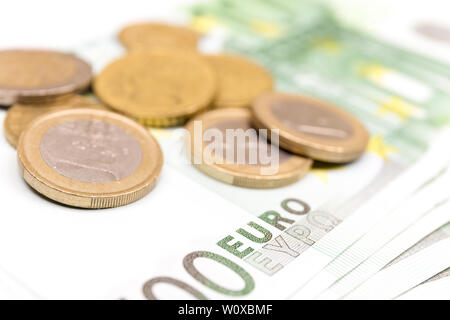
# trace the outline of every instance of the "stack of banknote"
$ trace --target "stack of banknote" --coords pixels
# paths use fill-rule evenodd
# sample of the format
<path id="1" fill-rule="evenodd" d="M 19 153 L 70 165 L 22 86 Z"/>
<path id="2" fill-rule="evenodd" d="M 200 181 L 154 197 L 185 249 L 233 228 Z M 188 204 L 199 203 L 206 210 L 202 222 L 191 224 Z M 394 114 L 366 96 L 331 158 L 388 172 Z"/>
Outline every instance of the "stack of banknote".
<path id="1" fill-rule="evenodd" d="M 229 190 L 205 180 L 208 187 L 262 219 L 273 209 L 282 218 L 289 207 L 305 200 L 312 209 L 306 216 L 287 216 L 270 241 L 256 249 L 242 260 L 266 274 L 253 291 L 265 292 L 264 297 L 271 297 L 270 287 L 283 288 L 281 298 L 428 298 L 449 298 L 450 230 L 449 154 L 446 146 L 449 133 L 447 128 L 450 112 L 450 70 L 449 66 L 407 50 L 384 42 L 344 25 L 330 8 L 313 1 L 246 1 L 218 0 L 199 5 L 192 9 L 193 26 L 210 37 L 204 43 L 205 49 L 220 47 L 252 57 L 269 69 L 276 78 L 278 90 L 310 95 L 335 103 L 351 112 L 369 128 L 371 139 L 365 156 L 349 167 L 316 166 L 306 181 L 264 195 L 253 191 Z M 188 176 L 197 180 L 197 173 L 185 172 Z"/>
<path id="2" fill-rule="evenodd" d="M 264 190 L 248 189 L 225 184 L 203 174 L 187 163 L 184 151 L 184 131 L 177 129 L 150 129 L 162 147 L 165 163 L 159 187 L 147 198 L 129 206 L 100 213 L 82 214 L 48 203 L 42 204 L 38 196 L 32 199 L 21 196 L 28 187 L 18 182 L 13 186 L 23 200 L 16 203 L 17 213 L 0 217 L 0 241 L 8 240 L 15 244 L 13 249 L 0 248 L 0 293 L 6 297 L 37 298 L 194 299 L 450 299 L 450 289 L 450 127 L 450 66 L 367 34 L 344 24 L 329 7 L 312 0 L 214 0 L 189 8 L 189 25 L 203 35 L 201 50 L 208 52 L 228 51 L 251 58 L 270 70 L 279 91 L 308 95 L 335 104 L 357 117 L 371 133 L 366 153 L 359 160 L 345 165 L 316 164 L 301 181 L 281 188 Z M 96 40 L 72 49 L 76 54 L 91 62 L 96 72 L 125 52 L 114 38 Z M 38 218 L 30 209 L 42 205 L 42 213 Z M 24 240 L 24 234 L 35 239 L 32 243 Z M 11 186 L 0 185 L 0 194 Z"/>

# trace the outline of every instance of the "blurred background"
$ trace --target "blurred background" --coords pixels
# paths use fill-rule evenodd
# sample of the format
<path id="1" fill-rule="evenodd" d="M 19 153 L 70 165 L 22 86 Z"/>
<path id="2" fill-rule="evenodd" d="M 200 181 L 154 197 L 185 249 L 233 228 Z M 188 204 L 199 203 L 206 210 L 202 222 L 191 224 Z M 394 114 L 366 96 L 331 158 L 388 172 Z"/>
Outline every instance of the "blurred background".
<path id="1" fill-rule="evenodd" d="M 115 34 L 120 28 L 130 22 L 152 19 L 181 22 L 188 16 L 183 8 L 202 1 L 192 0 L 166 0 L 162 1 L 126 0 L 111 1 L 103 0 L 90 1 L 22 0 L 14 1 L 1 1 L 0 8 L 2 15 L 0 22 L 0 28 L 2 34 L 0 38 L 0 48 L 11 47 L 47 47 L 59 49 L 72 47 L 96 38 Z M 322 0 L 345 22 L 403 46 L 414 46 L 414 51 L 420 51 L 443 60 L 450 61 L 450 54 L 446 55 L 436 51 L 446 50 L 429 41 L 417 45 L 417 39 L 411 41 L 411 25 L 421 21 L 425 23 L 432 23 L 450 28 L 450 0 L 397 0 L 393 1 L 385 0 Z M 450 52 L 450 42 L 446 51 Z"/>

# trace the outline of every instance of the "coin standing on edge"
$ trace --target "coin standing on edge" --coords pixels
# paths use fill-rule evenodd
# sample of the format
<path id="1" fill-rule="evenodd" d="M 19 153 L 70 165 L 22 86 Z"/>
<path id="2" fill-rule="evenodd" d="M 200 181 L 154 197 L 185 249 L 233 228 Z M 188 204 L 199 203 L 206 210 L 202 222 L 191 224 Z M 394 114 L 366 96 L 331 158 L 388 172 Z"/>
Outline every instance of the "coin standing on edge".
<path id="1" fill-rule="evenodd" d="M 125 27 L 119 34 L 119 41 L 129 50 L 142 50 L 158 48 L 175 48 L 196 50 L 198 45 L 199 36 L 196 32 L 184 27 L 157 23 L 143 23 L 141 24 L 136 24 Z"/>
<path id="2" fill-rule="evenodd" d="M 251 127 L 251 114 L 249 110 L 240 108 L 226 108 L 207 112 L 200 115 L 190 121 L 186 126 L 189 135 L 186 144 L 188 155 L 193 165 L 201 171 L 217 180 L 233 185 L 250 188 L 272 188 L 284 186 L 295 182 L 302 178 L 308 171 L 312 164 L 312 160 L 303 158 L 286 152 L 276 147 L 278 151 L 278 159 L 275 170 L 269 173 L 270 164 L 262 162 L 259 152 L 263 147 L 268 156 L 272 156 L 270 144 L 265 140 L 258 140 L 257 131 Z M 209 144 L 202 140 L 206 131 L 212 129 L 221 132 L 222 136 L 226 137 L 227 129 L 242 130 L 246 133 L 245 142 L 237 143 L 238 140 L 228 141 L 223 141 L 222 150 L 220 157 L 221 163 L 214 161 L 216 155 L 215 150 L 210 158 L 205 151 Z M 226 162 L 227 152 L 230 148 L 234 148 L 234 161 Z M 250 141 L 254 140 L 253 149 L 259 151 L 251 163 L 250 153 L 252 146 Z M 238 162 L 238 152 L 245 156 L 245 161 Z M 202 134 L 200 138 L 203 142 L 199 145 L 196 133 Z M 201 131 L 195 128 L 201 122 Z M 265 173 L 260 169 L 266 169 Z"/>
<path id="3" fill-rule="evenodd" d="M 148 194 L 155 185 L 162 167 L 163 158 L 161 150 L 157 142 L 146 129 L 128 118 L 108 111 L 92 109 L 69 109 L 43 115 L 30 124 L 19 140 L 18 151 L 19 165 L 25 181 L 39 193 L 58 202 L 75 207 L 90 208 L 105 208 L 122 206 L 138 200 Z"/>
<path id="4" fill-rule="evenodd" d="M 37 50 L 5 50 L 0 52 L 0 105 L 9 105 L 19 102 L 24 102 L 41 101 L 45 99 L 52 99 L 70 93 L 82 91 L 89 86 L 92 78 L 92 70 L 89 64 L 74 55 L 70 54 L 53 51 Z"/>
<path id="5" fill-rule="evenodd" d="M 145 52 L 144 51 L 134 52 L 111 63 L 98 75 L 94 82 L 94 90 L 100 100 L 112 108 L 135 119 L 146 126 L 166 127 L 182 124 L 193 115 L 209 107 L 216 91 L 216 76 L 207 62 L 199 54 L 177 50 L 165 49 Z"/>
<path id="6" fill-rule="evenodd" d="M 355 118 L 345 111 L 331 104 L 310 97 L 279 93 L 270 93 L 262 96 L 253 103 L 252 107 L 253 123 L 258 128 L 268 129 L 270 138 L 270 130 L 279 129 L 279 143 L 281 147 L 294 153 L 325 162 L 338 163 L 345 163 L 355 160 L 364 153 L 369 138 L 369 134 L 363 125 Z"/>
<path id="7" fill-rule="evenodd" d="M 86 108 L 107 109 L 90 99 L 80 95 L 72 94 L 70 96 L 38 104 L 15 104 L 8 109 L 4 122 L 4 131 L 7 141 L 16 149 L 20 135 L 27 126 L 36 118 L 48 112 L 52 112 L 62 110 L 74 108 Z"/>
<path id="8" fill-rule="evenodd" d="M 273 81 L 270 73 L 260 66 L 245 58 L 231 55 L 219 54 L 221 55 L 214 55 L 206 56 L 208 60 L 217 74 L 218 82 L 217 94 L 213 103 L 215 108 L 230 108 L 249 107 L 254 100 L 263 93 L 272 91 L 273 85 Z"/>

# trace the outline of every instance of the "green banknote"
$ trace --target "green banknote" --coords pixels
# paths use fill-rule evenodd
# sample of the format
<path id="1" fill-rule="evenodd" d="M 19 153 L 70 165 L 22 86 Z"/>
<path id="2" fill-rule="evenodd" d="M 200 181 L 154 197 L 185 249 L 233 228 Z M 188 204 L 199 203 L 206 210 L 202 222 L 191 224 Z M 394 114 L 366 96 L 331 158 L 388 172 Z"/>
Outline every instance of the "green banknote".
<path id="1" fill-rule="evenodd" d="M 336 104 L 358 117 L 370 129 L 371 137 L 366 156 L 355 164 L 345 168 L 316 166 L 308 177 L 299 183 L 279 190 L 265 191 L 244 190 L 221 185 L 188 169 L 181 169 L 184 173 L 236 204 L 263 219 L 267 217 L 267 212 L 278 214 L 277 207 L 285 208 L 292 195 L 299 195 L 313 208 L 312 212 L 323 212 L 334 217 L 330 229 L 318 231 L 303 221 L 309 241 L 304 239 L 307 245 L 318 248 L 332 259 L 361 236 L 370 226 L 370 221 L 361 226 L 353 225 L 355 230 L 341 228 L 354 233 L 354 237 L 343 240 L 340 249 L 333 248 L 332 239 L 339 242 L 338 236 L 328 238 L 327 245 L 314 245 L 355 212 L 369 214 L 366 203 L 378 195 L 403 172 L 424 155 L 437 134 L 448 125 L 450 110 L 450 69 L 447 65 L 384 42 L 340 24 L 326 7 L 307 1 L 273 2 L 269 1 L 249 2 L 244 5 L 232 1 L 213 1 L 192 9 L 194 27 L 214 35 L 215 28 L 225 30 L 226 38 L 223 50 L 242 54 L 254 59 L 269 69 L 275 78 L 278 90 L 312 95 Z M 302 248 L 288 257 L 273 259 L 273 255 L 265 255 L 258 251 L 260 260 L 267 258 L 273 268 L 267 274 L 275 274 L 307 249 Z M 276 247 L 283 247 L 282 237 L 271 241 L 262 251 L 277 251 Z M 433 159 L 447 156 L 438 153 L 443 144 L 428 158 Z M 418 170 L 424 172 L 437 160 L 432 160 Z M 379 205 L 380 210 L 388 210 Z"/>
<path id="2" fill-rule="evenodd" d="M 213 34 L 215 29 L 225 30 L 226 38 L 224 50 L 249 56 L 269 69 L 275 78 L 278 90 L 312 95 L 336 104 L 352 113 L 364 123 L 372 134 L 367 153 L 377 155 L 380 161 L 377 175 L 371 179 L 356 198 L 366 202 L 369 188 L 371 194 L 395 176 L 422 155 L 437 132 L 448 123 L 450 114 L 450 67 L 444 64 L 383 42 L 374 38 L 343 26 L 335 19 L 331 10 L 315 1 L 300 0 L 288 1 L 249 1 L 244 3 L 234 0 L 215 0 L 191 8 L 193 25 L 201 31 Z M 328 176 L 344 172 L 321 167 L 311 173 L 329 182 Z M 346 201 L 346 210 L 355 209 L 358 204 L 351 205 Z M 340 204 L 335 203 L 333 210 L 339 210 Z"/>

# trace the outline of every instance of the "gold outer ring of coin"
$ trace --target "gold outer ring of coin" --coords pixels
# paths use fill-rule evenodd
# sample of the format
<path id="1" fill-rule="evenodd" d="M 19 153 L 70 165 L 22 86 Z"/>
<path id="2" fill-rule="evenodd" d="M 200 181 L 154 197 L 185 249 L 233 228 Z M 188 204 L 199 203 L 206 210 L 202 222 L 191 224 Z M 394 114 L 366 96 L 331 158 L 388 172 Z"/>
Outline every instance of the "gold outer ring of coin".
<path id="1" fill-rule="evenodd" d="M 83 91 L 88 88 L 92 79 L 92 68 L 88 63 L 72 54 L 46 50 L 4 50 L 0 52 L 0 69 L 3 73 L 0 77 L 0 105 L 11 105 L 17 102 L 38 102 L 49 99 L 53 99 L 66 94 Z"/>
<path id="2" fill-rule="evenodd" d="M 217 55 L 209 55 L 205 56 L 216 72 L 218 76 L 217 87 L 217 93 L 213 103 L 215 108 L 242 108 L 249 107 L 254 100 L 263 93 L 272 91 L 273 87 L 273 80 L 269 72 L 259 65 L 245 58 L 239 56 L 227 54 L 219 54 Z"/>
<path id="3" fill-rule="evenodd" d="M 311 97 L 282 93 L 269 93 L 262 96 L 253 102 L 251 110 L 253 118 L 253 124 L 260 129 L 268 129 L 268 135 L 270 140 L 271 130 L 279 130 L 279 144 L 282 148 L 297 154 L 321 161 L 335 163 L 347 163 L 355 160 L 361 156 L 364 152 L 369 139 L 369 135 L 366 129 L 355 117 L 338 107 L 326 102 Z M 290 101 L 317 107 L 332 116 L 338 117 L 344 121 L 351 127 L 352 131 L 350 138 L 343 140 L 336 140 L 316 137 L 311 135 L 303 134 L 286 126 L 277 119 L 272 113 L 271 108 L 273 101 L 284 99 Z"/>
<path id="4" fill-rule="evenodd" d="M 8 109 L 4 122 L 4 133 L 7 140 L 14 148 L 16 148 L 21 134 L 28 125 L 36 118 L 46 113 L 73 108 L 94 108 L 106 110 L 106 107 L 104 107 L 90 99 L 80 95 L 72 94 L 69 96 L 64 96 L 64 99 L 60 98 L 55 100 L 37 104 L 15 104 Z"/>
<path id="5" fill-rule="evenodd" d="M 141 51 L 133 52 L 113 62 L 102 71 L 96 78 L 94 82 L 94 90 L 100 100 L 110 107 L 135 119 L 146 126 L 167 127 L 182 124 L 195 114 L 209 107 L 214 97 L 216 88 L 216 75 L 204 58 L 196 53 L 181 50 L 169 49 L 156 49 L 149 51 Z"/>
<path id="6" fill-rule="evenodd" d="M 145 128 L 128 118 L 112 112 L 94 109 L 69 109 L 61 111 L 49 113 L 40 117 L 31 123 L 21 136 L 18 147 L 19 168 L 26 182 L 39 193 L 53 200 L 70 206 L 96 209 L 122 206 L 138 200 L 145 196 L 153 189 L 162 168 L 163 158 L 159 144 Z M 139 167 L 130 175 L 118 181 L 102 183 L 92 183 L 77 181 L 66 177 L 58 173 L 47 164 L 40 153 L 40 141 L 47 131 L 56 125 L 69 121 L 77 120 L 100 120 L 116 126 L 124 130 L 138 141 L 142 151 L 142 157 Z"/>
<path id="7" fill-rule="evenodd" d="M 127 26 L 121 30 L 118 37 L 120 42 L 129 50 L 136 50 L 149 49 L 161 47 L 170 47 L 196 50 L 198 45 L 199 36 L 196 32 L 184 27 L 159 23 L 141 23 Z"/>
<path id="8" fill-rule="evenodd" d="M 284 186 L 295 182 L 301 179 L 308 171 L 311 168 L 313 161 L 293 154 L 289 159 L 281 163 L 277 173 L 270 175 L 262 175 L 259 166 L 232 164 L 225 164 L 209 163 L 202 161 L 196 163 L 195 159 L 203 159 L 204 143 L 200 148 L 193 143 L 194 135 L 194 121 L 201 121 L 203 130 L 202 137 L 204 130 L 210 127 L 214 127 L 214 123 L 225 120 L 240 120 L 251 121 L 251 114 L 248 109 L 236 108 L 228 108 L 224 109 L 218 109 L 204 113 L 190 120 L 186 126 L 190 138 L 186 140 L 186 148 L 190 153 L 189 157 L 193 165 L 208 176 L 225 183 L 242 187 L 260 189 L 275 188 Z"/>

